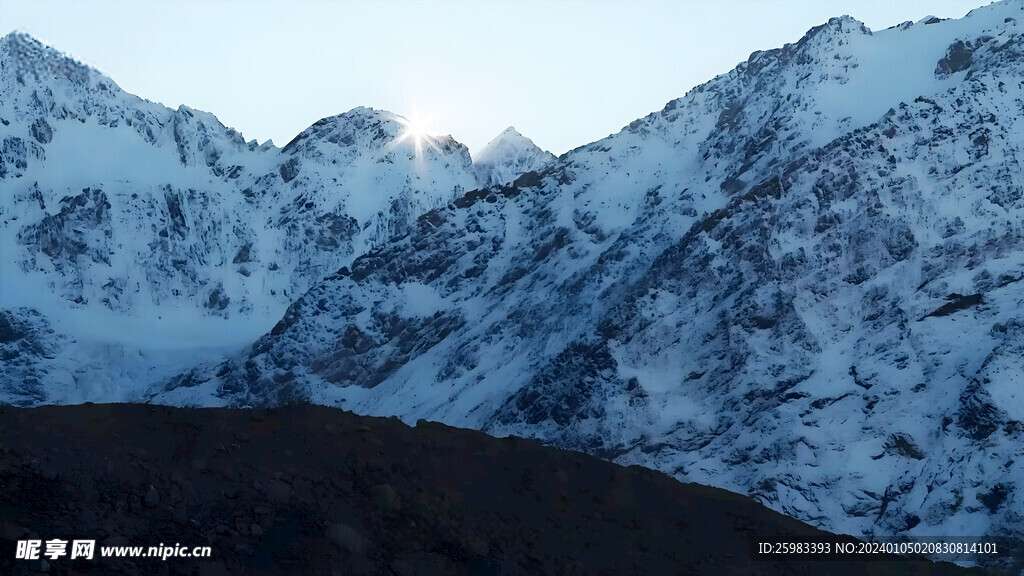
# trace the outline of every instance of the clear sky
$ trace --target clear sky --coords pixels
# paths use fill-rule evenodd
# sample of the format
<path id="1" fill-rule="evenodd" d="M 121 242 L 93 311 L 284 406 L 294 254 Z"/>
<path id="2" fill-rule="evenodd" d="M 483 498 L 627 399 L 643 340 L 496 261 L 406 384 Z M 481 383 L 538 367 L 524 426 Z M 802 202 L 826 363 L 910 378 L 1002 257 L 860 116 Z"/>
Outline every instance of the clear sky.
<path id="1" fill-rule="evenodd" d="M 0 34 L 22 30 L 106 73 L 125 90 L 174 108 L 181 104 L 214 113 L 224 123 L 261 142 L 271 137 L 279 147 L 317 120 L 361 105 L 392 111 L 414 119 L 434 133 L 450 134 L 476 152 L 509 124 L 556 154 L 604 137 L 746 59 L 754 50 L 771 49 L 799 39 L 808 28 L 847 13 L 875 30 L 931 15 L 958 18 L 989 0 L 836 0 L 428 1 L 231 0 L 191 1 L 0 0 Z"/>

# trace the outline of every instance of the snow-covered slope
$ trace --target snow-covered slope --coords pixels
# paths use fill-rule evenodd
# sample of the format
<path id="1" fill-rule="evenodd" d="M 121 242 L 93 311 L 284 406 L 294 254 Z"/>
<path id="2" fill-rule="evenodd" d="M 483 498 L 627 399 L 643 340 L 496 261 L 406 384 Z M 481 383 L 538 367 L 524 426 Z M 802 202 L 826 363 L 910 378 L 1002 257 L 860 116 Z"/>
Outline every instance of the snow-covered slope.
<path id="1" fill-rule="evenodd" d="M 541 149 L 511 126 L 503 131 L 483 148 L 474 158 L 474 167 L 479 183 L 484 186 L 492 185 L 509 184 L 522 174 L 533 171 L 539 171 L 556 160 L 555 155 Z"/>
<path id="2" fill-rule="evenodd" d="M 283 149 L 248 142 L 210 114 L 181 106 L 175 111 L 123 92 L 112 80 L 23 34 L 13 33 L 0 40 L 0 308 L 24 325 L 45 326 L 74 346 L 56 346 L 44 357 L 10 358 L 0 370 L 0 401 L 68 401 L 133 398 L 140 387 L 171 375 L 198 360 L 249 344 L 278 320 L 289 303 L 312 283 L 410 224 L 416 216 L 476 187 L 468 149 L 449 139 L 421 149 L 405 133 L 405 120 L 391 113 L 361 108 L 316 123 Z M 28 364 L 39 377 L 38 385 L 29 385 L 11 365 Z"/>
<path id="3" fill-rule="evenodd" d="M 263 406 L 303 397 L 365 413 L 434 419 L 500 434 L 521 434 L 753 495 L 776 509 L 832 530 L 870 536 L 1023 535 L 1024 415 L 1020 385 L 1024 248 L 1023 124 L 1024 2 L 1013 0 L 974 11 L 966 19 L 905 25 L 874 33 L 849 17 L 835 18 L 782 49 L 756 53 L 746 62 L 604 140 L 576 149 L 541 172 L 468 194 L 421 217 L 412 232 L 358 258 L 295 300 L 279 323 L 243 354 L 184 373 L 154 393 L 158 402 Z"/>

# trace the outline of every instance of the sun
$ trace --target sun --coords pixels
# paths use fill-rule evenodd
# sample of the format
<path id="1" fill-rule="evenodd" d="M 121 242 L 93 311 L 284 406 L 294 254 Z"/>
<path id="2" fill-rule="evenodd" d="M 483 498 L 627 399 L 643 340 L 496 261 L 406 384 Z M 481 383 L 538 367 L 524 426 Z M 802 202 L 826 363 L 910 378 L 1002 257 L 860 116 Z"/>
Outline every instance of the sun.
<path id="1" fill-rule="evenodd" d="M 400 143 L 407 140 L 412 140 L 415 150 L 416 157 L 420 157 L 423 154 L 424 144 L 431 149 L 437 151 L 438 149 L 435 143 L 435 137 L 431 135 L 424 120 L 420 119 L 410 119 L 399 116 L 397 119 L 402 126 L 402 132 L 397 138 L 396 143 Z"/>
<path id="2" fill-rule="evenodd" d="M 399 121 L 403 123 L 406 137 L 421 139 L 428 135 L 428 131 L 426 126 L 422 121 L 415 119 L 404 119 L 404 118 Z"/>

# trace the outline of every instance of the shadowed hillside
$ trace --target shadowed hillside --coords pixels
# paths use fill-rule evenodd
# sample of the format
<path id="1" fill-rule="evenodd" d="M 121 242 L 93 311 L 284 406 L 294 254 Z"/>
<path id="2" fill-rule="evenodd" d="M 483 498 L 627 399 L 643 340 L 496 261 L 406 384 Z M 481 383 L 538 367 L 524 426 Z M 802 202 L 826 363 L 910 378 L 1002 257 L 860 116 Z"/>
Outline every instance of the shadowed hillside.
<path id="1" fill-rule="evenodd" d="M 745 497 L 701 485 L 680 483 L 661 473 L 638 467 L 622 467 L 588 456 L 516 438 L 497 439 L 478 432 L 423 422 L 413 428 L 393 419 L 362 417 L 336 409 L 305 405 L 266 410 L 182 409 L 154 405 L 88 405 L 0 409 L 0 574 L 14 574 L 339 574 L 968 574 L 984 572 L 922 561 L 794 562 L 752 559 L 752 541 L 841 540 L 770 510 Z M 201 561 L 179 558 L 14 560 L 17 540 L 95 539 L 100 546 L 211 546 L 212 557 Z"/>

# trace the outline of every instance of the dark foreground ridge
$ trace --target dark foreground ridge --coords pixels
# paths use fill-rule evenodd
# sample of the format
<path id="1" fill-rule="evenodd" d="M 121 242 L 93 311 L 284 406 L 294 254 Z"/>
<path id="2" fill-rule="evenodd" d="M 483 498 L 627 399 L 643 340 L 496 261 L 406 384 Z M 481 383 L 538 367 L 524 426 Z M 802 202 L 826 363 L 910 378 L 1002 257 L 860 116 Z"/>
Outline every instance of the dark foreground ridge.
<path id="1" fill-rule="evenodd" d="M 146 575 L 379 574 L 966 574 L 983 572 L 923 561 L 768 561 L 751 558 L 752 541 L 853 540 L 831 536 L 728 491 L 675 481 L 664 474 L 639 467 L 625 467 L 516 438 L 497 439 L 478 432 L 422 422 L 414 428 L 393 419 L 363 417 L 335 409 L 306 405 L 267 410 L 183 409 L 158 406 L 113 404 L 0 409 L 0 574 L 142 574 Z M 15 560 L 17 540 L 96 539 L 97 556 L 101 546 L 211 546 L 210 559 L 115 558 Z"/>

